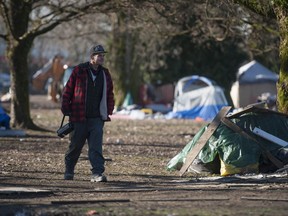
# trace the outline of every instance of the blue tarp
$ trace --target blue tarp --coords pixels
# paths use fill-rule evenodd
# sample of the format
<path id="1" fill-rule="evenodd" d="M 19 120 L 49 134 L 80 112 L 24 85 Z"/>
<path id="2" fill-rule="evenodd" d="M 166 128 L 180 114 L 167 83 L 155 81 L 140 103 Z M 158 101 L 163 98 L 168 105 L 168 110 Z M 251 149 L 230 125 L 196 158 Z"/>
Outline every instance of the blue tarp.
<path id="1" fill-rule="evenodd" d="M 9 117 L 1 106 L 0 107 L 0 127 L 5 127 L 6 129 L 10 129 L 10 115 Z"/>
<path id="2" fill-rule="evenodd" d="M 209 121 L 213 119 L 221 109 L 223 106 L 227 106 L 227 103 L 226 105 L 222 104 L 223 105 L 212 105 L 200 106 L 196 106 L 193 108 L 189 110 L 180 111 L 176 112 L 171 112 L 167 114 L 168 119 L 169 118 L 188 119 L 194 119 L 198 118 L 202 119 L 206 121 Z"/>

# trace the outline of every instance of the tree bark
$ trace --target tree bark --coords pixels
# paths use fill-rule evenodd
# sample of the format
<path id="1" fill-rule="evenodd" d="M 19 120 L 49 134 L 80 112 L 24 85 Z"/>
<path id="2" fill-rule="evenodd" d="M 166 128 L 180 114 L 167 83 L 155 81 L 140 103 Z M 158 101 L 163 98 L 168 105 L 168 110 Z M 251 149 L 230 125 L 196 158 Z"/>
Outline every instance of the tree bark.
<path id="1" fill-rule="evenodd" d="M 11 125 L 12 127 L 36 129 L 37 128 L 34 124 L 30 116 L 29 86 L 28 65 L 27 61 L 29 52 L 31 48 L 33 40 L 34 39 L 30 38 L 22 41 L 20 40 L 17 42 L 13 41 L 9 41 L 9 45 L 7 49 L 7 55 L 9 60 L 11 79 Z"/>
<path id="2" fill-rule="evenodd" d="M 277 107 L 278 111 L 283 113 L 288 114 L 288 5 L 286 0 L 280 1 L 282 0 L 274 1 L 273 4 L 267 0 L 266 4 L 264 2 L 252 0 L 233 0 L 233 2 L 238 3 L 244 6 L 258 14 L 262 16 L 269 17 L 273 19 L 277 18 L 277 21 L 280 33 L 280 41 L 279 50 L 280 66 L 279 79 L 277 83 Z"/>
<path id="3" fill-rule="evenodd" d="M 4 18 L 7 31 L 7 35 L 6 40 L 7 44 L 6 53 L 10 68 L 11 80 L 11 108 L 10 112 L 11 118 L 11 125 L 12 127 L 36 129 L 37 128 L 34 124 L 30 116 L 29 85 L 28 66 L 27 61 L 29 52 L 31 48 L 35 36 L 30 36 L 24 34 L 28 31 L 29 21 L 29 15 L 32 9 L 32 2 L 20 2 L 16 0 L 12 0 L 9 2 L 9 6 L 2 2 L 1 3 L 1 11 Z"/>
<path id="4" fill-rule="evenodd" d="M 276 13 L 280 31 L 280 46 L 279 48 L 280 52 L 279 57 L 280 55 L 280 65 L 281 63 L 280 70 L 279 79 L 277 85 L 277 102 L 278 110 L 281 112 L 288 114 L 288 14 L 287 10 L 284 9 L 280 7 L 276 8 L 275 13 Z"/>
<path id="5" fill-rule="evenodd" d="M 130 92 L 134 100 L 137 99 L 140 83 L 140 78 L 138 65 L 133 64 L 134 56 L 133 54 L 134 52 L 133 46 L 134 40 L 133 41 L 134 33 L 129 28 L 129 24 L 127 18 L 128 15 L 120 12 L 116 14 L 113 20 L 113 33 L 111 43 L 109 50 L 111 50 L 110 55 L 109 53 L 110 62 L 113 62 L 109 67 L 111 70 L 113 78 L 115 90 L 116 106 L 121 106 L 125 98 L 126 94 Z"/>

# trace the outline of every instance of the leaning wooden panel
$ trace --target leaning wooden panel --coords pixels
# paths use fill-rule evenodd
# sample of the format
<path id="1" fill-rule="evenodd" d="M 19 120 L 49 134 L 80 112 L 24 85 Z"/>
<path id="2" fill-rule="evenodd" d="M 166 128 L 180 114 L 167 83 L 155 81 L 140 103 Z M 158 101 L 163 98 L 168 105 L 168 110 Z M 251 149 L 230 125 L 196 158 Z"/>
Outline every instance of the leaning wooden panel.
<path id="1" fill-rule="evenodd" d="M 230 111 L 231 107 L 232 106 L 224 106 L 226 107 L 222 107 L 222 108 L 215 117 L 209 125 L 208 127 L 199 139 L 193 148 L 187 155 L 185 162 L 179 172 L 180 176 L 182 176 L 195 159 L 204 146 L 208 140 L 210 138 L 221 122 L 221 119 L 226 116 L 226 114 Z"/>

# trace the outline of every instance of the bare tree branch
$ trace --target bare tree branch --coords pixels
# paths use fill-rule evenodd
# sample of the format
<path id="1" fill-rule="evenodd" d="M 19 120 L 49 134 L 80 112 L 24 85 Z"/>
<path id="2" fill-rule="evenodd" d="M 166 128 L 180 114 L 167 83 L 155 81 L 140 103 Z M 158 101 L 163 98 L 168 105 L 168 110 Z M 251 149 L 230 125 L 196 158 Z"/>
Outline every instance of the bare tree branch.
<path id="1" fill-rule="evenodd" d="M 7 31 L 11 32 L 11 25 L 8 15 L 8 11 L 9 11 L 7 6 L 3 0 L 0 0 L 0 14 L 2 14 Z M 7 40 L 7 34 L 1 34 L 1 38 L 4 38 L 2 39 Z"/>

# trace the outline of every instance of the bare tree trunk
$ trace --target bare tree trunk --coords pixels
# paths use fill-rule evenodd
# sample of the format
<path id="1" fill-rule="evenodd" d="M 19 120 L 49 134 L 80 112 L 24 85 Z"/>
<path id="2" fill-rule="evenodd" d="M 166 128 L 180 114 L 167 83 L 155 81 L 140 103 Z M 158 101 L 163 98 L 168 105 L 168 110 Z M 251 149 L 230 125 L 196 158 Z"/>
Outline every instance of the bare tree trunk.
<path id="1" fill-rule="evenodd" d="M 280 33 L 280 38 L 281 36 L 279 51 L 280 49 L 280 64 L 281 62 L 280 74 L 279 79 L 277 85 L 277 102 L 278 110 L 281 112 L 288 114 L 288 33 L 287 35 L 288 29 L 288 12 L 283 9 L 279 7 L 275 10 L 276 12 L 279 25 Z"/>
<path id="2" fill-rule="evenodd" d="M 115 102 L 116 106 L 121 106 L 125 96 L 125 93 L 127 93 L 128 87 L 128 82 L 129 76 L 128 78 L 126 73 L 125 56 L 125 24 L 124 19 L 125 21 L 125 15 L 122 13 L 118 13 L 117 16 L 113 17 L 113 33 L 110 48 L 111 52 L 109 56 L 111 64 L 109 67 L 110 67 L 114 83 L 116 103 Z"/>
<path id="3" fill-rule="evenodd" d="M 120 12 L 116 14 L 113 20 L 113 33 L 111 43 L 109 50 L 111 50 L 109 56 L 111 64 L 110 67 L 112 73 L 114 84 L 115 90 L 116 106 L 121 106 L 125 98 L 126 94 L 130 92 L 134 100 L 137 101 L 138 94 L 139 88 L 141 81 L 139 65 L 133 61 L 138 58 L 134 56 L 134 40 L 135 34 L 129 27 L 129 15 Z"/>
<path id="4" fill-rule="evenodd" d="M 11 126 L 14 127 L 26 128 L 35 129 L 37 128 L 32 121 L 30 115 L 29 92 L 29 81 L 28 66 L 27 62 L 29 50 L 30 50 L 32 45 L 33 39 L 29 39 L 31 40 L 19 41 L 16 44 L 10 41 L 9 46 L 7 46 L 7 55 L 9 60 L 11 77 Z"/>

